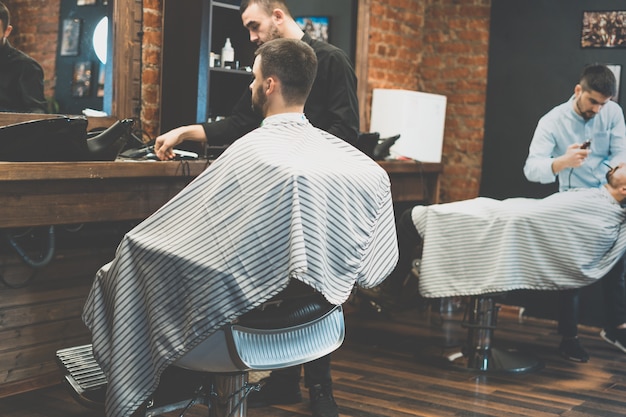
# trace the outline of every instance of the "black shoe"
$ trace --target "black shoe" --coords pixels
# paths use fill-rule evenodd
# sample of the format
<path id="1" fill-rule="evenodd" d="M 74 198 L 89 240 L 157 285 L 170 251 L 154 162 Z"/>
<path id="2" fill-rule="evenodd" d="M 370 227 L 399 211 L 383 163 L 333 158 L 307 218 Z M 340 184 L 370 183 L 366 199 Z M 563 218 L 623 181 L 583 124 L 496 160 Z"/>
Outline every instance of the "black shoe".
<path id="1" fill-rule="evenodd" d="M 270 377 L 261 379 L 260 383 L 263 385 L 259 391 L 252 391 L 247 397 L 247 408 L 256 408 L 265 407 L 278 404 L 294 404 L 302 401 L 302 395 L 300 389 L 299 384 L 286 384 L 281 382 L 277 382 Z"/>
<path id="2" fill-rule="evenodd" d="M 626 329 L 603 329 L 600 334 L 603 339 L 609 343 L 615 346 L 621 350 L 626 354 Z"/>
<path id="3" fill-rule="evenodd" d="M 309 388 L 310 401 L 310 405 L 312 412 L 312 417 L 338 417 L 338 407 L 334 399 L 332 392 L 332 384 L 317 384 Z"/>
<path id="4" fill-rule="evenodd" d="M 559 347 L 559 353 L 565 358 L 573 361 L 585 363 L 589 361 L 589 355 L 581 345 L 579 339 L 576 337 L 563 337 Z"/>

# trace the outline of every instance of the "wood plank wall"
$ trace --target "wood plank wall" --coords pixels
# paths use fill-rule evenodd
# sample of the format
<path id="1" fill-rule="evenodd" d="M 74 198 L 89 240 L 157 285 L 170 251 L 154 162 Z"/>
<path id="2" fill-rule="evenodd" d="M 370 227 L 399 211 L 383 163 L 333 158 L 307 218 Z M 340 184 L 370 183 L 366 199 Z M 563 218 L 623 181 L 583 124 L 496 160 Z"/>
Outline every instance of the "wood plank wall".
<path id="1" fill-rule="evenodd" d="M 57 248 L 55 256 L 48 266 L 36 270 L 27 265 L 7 243 L 3 242 L 0 254 L 0 273 L 4 281 L 0 284 L 0 397 L 58 383 L 61 377 L 55 362 L 55 352 L 61 348 L 90 342 L 90 334 L 81 319 L 82 309 L 95 274 L 99 268 L 113 258 L 117 237 L 100 237 L 92 232 L 64 232 L 79 235 L 71 238 L 74 242 L 57 242 L 63 247 Z M 33 258 L 47 246 L 46 238 L 34 238 L 36 243 L 26 249 Z M 31 229 L 30 234 L 46 235 L 47 228 Z M 18 287 L 32 278 L 31 283 L 22 288 Z M 126 227 L 118 225 L 119 232 L 120 236 Z M 101 225 L 109 230 L 109 235 L 112 225 Z M 57 233 L 62 240 L 62 230 Z"/>

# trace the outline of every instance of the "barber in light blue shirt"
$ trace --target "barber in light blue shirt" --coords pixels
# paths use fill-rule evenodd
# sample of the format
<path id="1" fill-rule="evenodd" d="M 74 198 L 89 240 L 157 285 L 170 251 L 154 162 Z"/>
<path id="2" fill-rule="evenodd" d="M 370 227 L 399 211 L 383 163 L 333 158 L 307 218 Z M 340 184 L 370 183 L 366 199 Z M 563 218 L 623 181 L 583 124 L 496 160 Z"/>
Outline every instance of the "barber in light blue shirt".
<path id="1" fill-rule="evenodd" d="M 529 148 L 529 154 L 524 167 L 524 174 L 529 181 L 543 183 L 554 183 L 558 177 L 560 191 L 575 188 L 584 188 L 597 187 L 606 183 L 606 174 L 609 169 L 616 166 L 621 162 L 626 162 L 626 130 L 622 108 L 610 98 L 615 94 L 615 88 L 603 91 L 604 86 L 596 86 L 601 90 L 594 90 L 583 76 L 580 83 L 576 85 L 574 96 L 564 103 L 554 108 L 540 119 Z M 580 148 L 587 139 L 591 141 L 590 148 L 585 150 Z M 613 76 L 607 67 L 606 71 Z"/>
<path id="2" fill-rule="evenodd" d="M 610 99 L 616 94 L 616 80 L 612 71 L 604 65 L 595 64 L 585 67 L 571 99 L 554 108 L 540 119 L 529 148 L 529 154 L 524 167 L 524 173 L 529 182 L 552 183 L 558 179 L 560 192 L 575 188 L 587 188 L 598 187 L 606 183 L 607 172 L 626 160 L 626 129 L 623 112 L 620 106 Z M 626 353 L 626 285 L 624 277 L 624 263 L 622 259 L 602 280 L 606 313 L 605 326 L 601 333 L 602 338 Z M 573 361 L 588 362 L 589 356 L 576 337 L 579 312 L 579 289 L 560 291 L 559 296 L 558 330 L 562 337 L 559 349 L 561 355 Z"/>

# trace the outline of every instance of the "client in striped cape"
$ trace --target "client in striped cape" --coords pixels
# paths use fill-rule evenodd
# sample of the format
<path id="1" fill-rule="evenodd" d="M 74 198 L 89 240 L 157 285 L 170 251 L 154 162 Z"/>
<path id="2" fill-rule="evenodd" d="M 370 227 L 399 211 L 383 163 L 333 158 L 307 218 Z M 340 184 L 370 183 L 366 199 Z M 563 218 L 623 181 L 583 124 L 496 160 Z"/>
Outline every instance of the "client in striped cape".
<path id="1" fill-rule="evenodd" d="M 420 295 L 429 298 L 476 295 L 521 289 L 556 290 L 586 286 L 603 277 L 626 251 L 626 212 L 622 205 L 626 198 L 626 164 L 621 164 L 607 173 L 607 185 L 592 189 L 575 189 L 554 194 L 542 199 L 514 198 L 501 201 L 482 197 L 470 200 L 427 206 L 417 206 L 403 213 L 399 225 L 399 236 L 401 256 L 397 271 L 408 272 L 410 259 L 405 258 L 419 242 L 423 245 L 419 279 Z"/>
<path id="2" fill-rule="evenodd" d="M 220 328 L 282 291 L 293 278 L 317 289 L 331 304 L 340 304 L 347 300 L 355 285 L 373 288 L 386 278 L 396 264 L 398 251 L 389 177 L 379 165 L 348 143 L 311 125 L 302 111 L 316 72 L 316 59 L 313 50 L 301 40 L 277 39 L 259 46 L 253 70 L 254 79 L 250 86 L 255 107 L 265 116 L 262 126 L 237 140 L 204 172 L 162 208 L 124 236 L 113 260 L 98 271 L 83 312 L 83 320 L 91 331 L 94 355 L 107 378 L 106 413 L 107 417 L 128 417 L 143 404 L 154 390 L 164 369 Z"/>

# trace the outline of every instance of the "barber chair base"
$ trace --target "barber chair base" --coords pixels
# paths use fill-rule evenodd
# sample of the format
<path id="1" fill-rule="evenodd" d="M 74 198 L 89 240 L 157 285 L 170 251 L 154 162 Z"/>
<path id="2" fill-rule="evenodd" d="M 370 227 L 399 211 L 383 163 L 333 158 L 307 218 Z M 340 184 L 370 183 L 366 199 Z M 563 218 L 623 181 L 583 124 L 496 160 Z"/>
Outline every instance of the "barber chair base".
<path id="1" fill-rule="evenodd" d="M 537 358 L 533 355 L 513 349 L 505 349 L 491 348 L 489 352 L 476 352 L 472 355 L 466 355 L 462 352 L 457 352 L 452 354 L 447 357 L 448 360 L 455 368 L 468 371 L 476 371 L 494 373 L 502 372 L 507 373 L 525 373 L 542 369 L 544 365 L 542 361 Z"/>
<path id="2" fill-rule="evenodd" d="M 504 350 L 493 346 L 494 333 L 497 326 L 497 319 L 499 308 L 494 299 L 494 293 L 472 297 L 467 307 L 467 313 L 461 326 L 468 329 L 466 346 L 459 352 L 448 356 L 448 361 L 459 368 L 471 371 L 493 372 L 523 373 L 543 368 L 543 363 L 532 355 L 512 349 Z"/>

